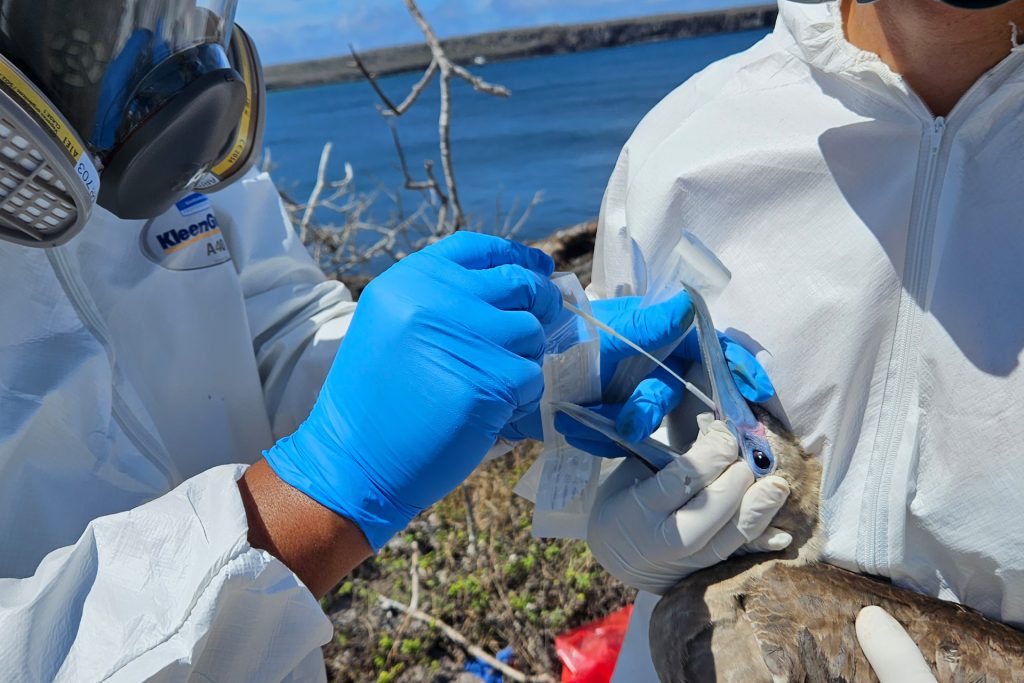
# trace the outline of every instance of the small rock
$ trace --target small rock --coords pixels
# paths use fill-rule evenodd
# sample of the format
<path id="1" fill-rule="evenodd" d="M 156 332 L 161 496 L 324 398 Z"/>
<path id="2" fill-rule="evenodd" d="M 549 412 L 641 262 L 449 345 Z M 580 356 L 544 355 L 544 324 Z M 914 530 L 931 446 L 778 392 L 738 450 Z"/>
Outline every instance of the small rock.
<path id="1" fill-rule="evenodd" d="M 406 539 L 404 534 L 398 534 L 391 539 L 385 546 L 386 549 L 392 551 L 401 551 L 409 547 L 409 543 Z"/>

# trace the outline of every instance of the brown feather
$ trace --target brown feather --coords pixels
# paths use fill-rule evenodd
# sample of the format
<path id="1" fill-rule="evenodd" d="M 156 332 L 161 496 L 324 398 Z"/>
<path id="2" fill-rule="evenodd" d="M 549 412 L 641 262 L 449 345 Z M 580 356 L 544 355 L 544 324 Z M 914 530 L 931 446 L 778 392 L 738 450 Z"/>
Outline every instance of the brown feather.
<path id="1" fill-rule="evenodd" d="M 895 587 L 886 581 L 853 573 L 819 562 L 824 538 L 818 519 L 820 467 L 772 417 L 760 411 L 758 417 L 764 422 L 779 466 L 778 473 L 790 481 L 791 495 L 773 524 L 793 534 L 794 542 L 784 553 L 739 556 L 686 578 L 661 600 L 651 620 L 650 637 L 655 666 L 663 683 L 784 683 L 865 683 L 877 681 L 858 644 L 853 622 L 862 606 L 880 605 L 901 623 L 919 647 L 940 683 L 1024 683 L 1024 634 L 963 607 Z"/>

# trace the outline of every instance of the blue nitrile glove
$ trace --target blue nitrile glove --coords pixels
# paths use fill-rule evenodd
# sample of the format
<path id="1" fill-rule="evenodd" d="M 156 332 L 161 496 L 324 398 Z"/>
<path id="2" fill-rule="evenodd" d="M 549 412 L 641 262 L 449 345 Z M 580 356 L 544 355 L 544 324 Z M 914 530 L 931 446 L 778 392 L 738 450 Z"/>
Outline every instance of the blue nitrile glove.
<path id="1" fill-rule="evenodd" d="M 592 312 L 596 318 L 646 349 L 657 349 L 676 339 L 689 328 L 693 317 L 692 307 L 688 296 L 685 292 L 667 301 L 644 309 L 638 308 L 640 297 L 626 297 L 592 302 Z M 607 387 L 620 361 L 636 354 L 635 350 L 604 331 L 599 331 L 600 341 L 600 367 L 602 390 Z M 516 440 L 527 438 L 538 440 L 543 439 L 541 418 L 539 410 L 508 425 L 501 434 L 505 439 Z"/>
<path id="2" fill-rule="evenodd" d="M 616 421 L 617 431 L 629 441 L 635 442 L 647 437 L 657 429 L 666 415 L 678 406 L 687 391 L 679 383 L 661 368 L 656 368 L 648 378 L 643 379 L 617 415 Z M 744 398 L 751 402 L 762 403 L 771 399 L 775 392 L 768 376 L 754 355 L 725 334 L 718 332 L 718 338 L 738 389 Z M 666 360 L 666 364 L 682 377 L 692 362 L 700 360 L 699 339 L 694 328 Z"/>
<path id="3" fill-rule="evenodd" d="M 502 239 L 474 233 L 458 233 L 402 260 L 376 279 L 366 289 L 311 415 L 298 429 L 264 454 L 269 464 L 284 481 L 358 525 L 376 551 L 422 510 L 450 492 L 478 465 L 506 423 L 536 410 L 543 391 L 542 359 L 546 340 L 541 326 L 561 312 L 561 295 L 549 279 L 554 264 L 543 252 Z"/>
<path id="4" fill-rule="evenodd" d="M 689 296 L 683 292 L 664 302 L 640 309 L 641 297 L 625 297 L 592 301 L 592 309 L 596 318 L 646 350 L 654 351 L 673 342 L 691 326 L 693 311 Z M 686 391 L 662 370 L 656 369 L 647 379 L 643 380 L 625 404 L 608 404 L 594 409 L 617 421 L 618 431 L 628 440 L 637 441 L 648 436 L 656 430 L 665 416 L 678 405 Z M 744 397 L 755 402 L 765 402 L 774 395 L 774 390 L 766 373 L 751 353 L 723 334 L 719 333 L 725 355 Z M 569 417 L 558 414 L 554 425 L 576 446 L 594 454 L 615 457 L 623 455 L 622 451 L 608 439 L 580 425 Z M 607 387 L 620 362 L 636 354 L 635 350 L 609 334 L 600 332 L 602 389 Z M 701 358 L 695 329 L 687 337 L 665 362 L 681 375 L 692 362 Z M 542 439 L 542 430 L 539 411 L 509 425 L 502 433 L 503 437 L 514 440 L 525 438 Z"/>
<path id="5" fill-rule="evenodd" d="M 684 292 L 663 303 L 644 309 L 638 308 L 639 297 L 627 297 L 593 302 L 594 312 L 601 320 L 647 350 L 652 351 L 669 344 L 693 319 L 689 296 Z M 615 421 L 617 430 L 627 441 L 639 441 L 656 431 L 665 416 L 678 406 L 685 394 L 685 389 L 660 368 L 656 368 L 646 379 L 642 380 L 625 403 L 600 406 L 594 409 Z M 774 396 L 774 389 L 766 373 L 753 355 L 726 335 L 718 333 L 725 356 L 742 395 L 749 401 L 764 402 Z M 581 425 L 567 416 L 559 414 L 555 418 L 555 427 L 576 447 L 596 455 L 620 457 L 623 451 L 605 437 Z M 664 362 L 678 374 L 683 375 L 692 363 L 701 359 L 696 330 L 692 330 Z M 616 339 L 602 335 L 602 383 L 608 383 L 619 362 L 635 354 L 634 350 Z"/>

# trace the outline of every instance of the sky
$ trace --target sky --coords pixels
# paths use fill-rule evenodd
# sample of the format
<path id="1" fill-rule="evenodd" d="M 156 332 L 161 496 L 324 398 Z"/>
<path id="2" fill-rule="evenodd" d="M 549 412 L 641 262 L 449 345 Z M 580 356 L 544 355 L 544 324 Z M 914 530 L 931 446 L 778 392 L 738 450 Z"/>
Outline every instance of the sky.
<path id="1" fill-rule="evenodd" d="M 420 42 L 423 38 L 400 0 L 238 0 L 236 21 L 254 37 L 263 62 L 269 64 L 313 59 L 347 53 L 349 43 L 362 50 L 384 46 Z M 441 37 L 556 23 L 573 23 L 665 13 L 696 11 L 757 4 L 758 0 L 418 0 L 419 7 Z"/>

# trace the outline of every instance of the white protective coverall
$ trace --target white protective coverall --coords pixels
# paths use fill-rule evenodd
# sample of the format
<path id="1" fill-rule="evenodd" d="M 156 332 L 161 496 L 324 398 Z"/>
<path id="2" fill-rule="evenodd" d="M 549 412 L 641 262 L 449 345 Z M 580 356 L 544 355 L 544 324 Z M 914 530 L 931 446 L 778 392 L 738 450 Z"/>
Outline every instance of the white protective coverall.
<path id="1" fill-rule="evenodd" d="M 325 679 L 320 646 L 331 638 L 332 628 L 315 599 L 291 571 L 268 553 L 248 546 L 246 518 L 235 482 L 249 464 L 278 437 L 292 432 L 310 410 L 355 306 L 341 283 L 326 281 L 287 222 L 269 176 L 254 173 L 209 199 L 194 195 L 151 222 L 118 220 L 99 207 L 82 234 L 63 247 L 43 251 L 0 242 L 0 536 L 0 610 L 0 681 L 185 680 L 277 681 L 291 675 L 300 680 Z"/>
<path id="2" fill-rule="evenodd" d="M 755 351 L 778 389 L 772 409 L 824 464 L 821 518 L 828 536 L 826 559 L 837 566 L 890 578 L 901 587 L 974 607 L 991 617 L 1024 627 L 1024 500 L 1019 479 L 1024 466 L 1024 372 L 1020 367 L 1024 327 L 1024 48 L 1018 48 L 976 83 L 947 118 L 936 118 L 898 75 L 845 40 L 838 3 L 804 5 L 783 1 L 775 32 L 747 51 L 714 64 L 677 89 L 646 116 L 622 152 L 604 198 L 590 295 L 599 298 L 643 292 L 645 261 L 674 245 L 685 227 L 712 249 L 732 272 L 732 282 L 713 307 L 716 324 Z M 617 681 L 653 681 L 643 619 L 636 616 L 618 667 Z"/>

